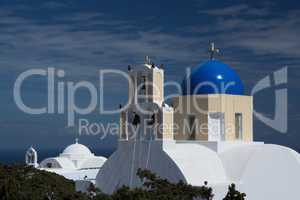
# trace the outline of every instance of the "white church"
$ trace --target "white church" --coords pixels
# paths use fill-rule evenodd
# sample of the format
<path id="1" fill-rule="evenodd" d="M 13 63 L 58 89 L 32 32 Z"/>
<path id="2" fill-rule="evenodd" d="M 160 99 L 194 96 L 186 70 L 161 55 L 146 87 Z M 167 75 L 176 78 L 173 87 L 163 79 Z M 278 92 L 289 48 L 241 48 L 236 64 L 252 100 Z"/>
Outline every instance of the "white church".
<path id="1" fill-rule="evenodd" d="M 140 180 L 136 175 L 138 168 L 148 169 L 162 177 L 174 182 L 181 180 L 195 186 L 202 186 L 206 180 L 212 188 L 216 200 L 221 200 L 228 190 L 228 184 L 235 183 L 240 191 L 247 193 L 247 200 L 268 200 L 299 199 L 300 173 L 300 156 L 296 151 L 282 146 L 253 141 L 252 122 L 253 101 L 252 96 L 245 95 L 242 81 L 235 71 L 229 66 L 213 58 L 213 54 L 216 50 L 212 44 L 210 50 L 212 54 L 210 59 L 193 68 L 190 74 L 185 77 L 182 86 L 182 95 L 174 97 L 172 101 L 173 106 L 168 106 L 164 101 L 164 70 L 147 59 L 144 64 L 128 68 L 132 80 L 129 89 L 130 106 L 121 112 L 120 119 L 120 136 L 118 148 L 103 165 L 96 178 L 96 186 L 106 193 L 111 193 L 123 185 L 134 187 L 142 186 Z"/>
<path id="2" fill-rule="evenodd" d="M 40 164 L 40 168 L 50 170 L 49 163 L 55 172 L 60 173 L 61 168 L 68 167 L 71 171 L 90 168 L 92 166 L 100 166 L 98 172 L 95 183 L 98 188 L 104 192 L 110 194 L 123 185 L 131 187 L 141 187 L 141 180 L 135 175 L 139 168 L 148 169 L 160 176 L 168 179 L 173 182 L 183 181 L 194 186 L 202 186 L 206 180 L 209 186 L 213 188 L 214 200 L 221 200 L 228 190 L 228 185 L 235 183 L 239 191 L 246 193 L 248 200 L 268 200 L 299 199 L 300 173 L 300 156 L 296 151 L 282 146 L 253 141 L 253 97 L 245 94 L 243 84 L 237 73 L 228 65 L 218 60 L 214 59 L 213 54 L 216 50 L 212 44 L 211 49 L 211 58 L 195 67 L 185 76 L 181 86 L 182 94 L 172 98 L 172 106 L 167 105 L 164 100 L 164 70 L 147 59 L 144 64 L 129 67 L 128 72 L 131 79 L 129 87 L 129 98 L 130 104 L 124 108 L 120 114 L 120 135 L 117 149 L 107 160 L 95 157 L 85 148 L 76 143 L 74 148 L 67 148 L 59 157 L 47 159 Z M 81 156 L 89 159 L 81 160 Z"/>
<path id="3" fill-rule="evenodd" d="M 39 163 L 38 162 L 38 155 L 36 150 L 32 146 L 28 149 L 25 155 L 25 160 L 26 164 L 32 166 L 41 170 L 45 170 L 51 172 L 61 175 L 70 180 L 79 181 L 84 180 L 95 184 L 95 179 L 97 174 L 107 159 L 101 156 L 96 156 L 91 152 L 89 148 L 82 144 L 78 144 L 78 139 L 76 139 L 76 142 L 66 147 L 62 153 L 59 156 L 55 157 L 48 158 Z"/>

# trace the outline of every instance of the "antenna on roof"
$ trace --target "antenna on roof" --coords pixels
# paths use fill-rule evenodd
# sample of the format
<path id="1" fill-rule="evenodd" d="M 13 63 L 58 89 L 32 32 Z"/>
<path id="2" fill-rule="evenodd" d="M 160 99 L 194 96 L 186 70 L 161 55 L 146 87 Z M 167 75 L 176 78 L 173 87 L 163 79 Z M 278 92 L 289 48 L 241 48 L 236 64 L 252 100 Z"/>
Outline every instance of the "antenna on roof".
<path id="1" fill-rule="evenodd" d="M 220 49 L 219 48 L 215 48 L 214 42 L 210 42 L 208 50 L 210 54 L 210 60 L 213 60 L 214 58 L 215 53 L 219 53 L 220 51 Z"/>

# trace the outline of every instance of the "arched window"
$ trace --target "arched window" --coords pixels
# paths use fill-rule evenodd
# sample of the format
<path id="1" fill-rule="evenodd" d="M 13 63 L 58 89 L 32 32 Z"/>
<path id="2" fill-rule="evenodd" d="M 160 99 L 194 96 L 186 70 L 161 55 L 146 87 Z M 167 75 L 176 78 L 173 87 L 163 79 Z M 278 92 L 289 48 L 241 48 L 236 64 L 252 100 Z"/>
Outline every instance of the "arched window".
<path id="1" fill-rule="evenodd" d="M 46 164 L 47 168 L 52 168 L 53 167 L 52 163 L 48 163 Z"/>

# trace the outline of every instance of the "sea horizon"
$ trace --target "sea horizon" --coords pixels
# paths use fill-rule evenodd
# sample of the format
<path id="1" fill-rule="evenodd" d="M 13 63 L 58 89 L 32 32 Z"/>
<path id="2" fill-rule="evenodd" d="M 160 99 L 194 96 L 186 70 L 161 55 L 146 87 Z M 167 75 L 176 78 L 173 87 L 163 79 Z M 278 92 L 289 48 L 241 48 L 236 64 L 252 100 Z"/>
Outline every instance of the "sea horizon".
<path id="1" fill-rule="evenodd" d="M 1 150 L 0 151 L 0 164 L 25 164 L 25 156 L 26 150 L 20 149 L 3 149 Z M 54 148 L 52 149 L 46 149 L 38 150 L 38 163 L 39 163 L 45 159 L 51 157 L 55 157 L 59 156 L 60 153 L 62 153 L 62 149 L 60 148 Z M 93 153 L 97 156 L 103 156 L 107 158 L 116 150 L 114 149 L 93 149 Z"/>

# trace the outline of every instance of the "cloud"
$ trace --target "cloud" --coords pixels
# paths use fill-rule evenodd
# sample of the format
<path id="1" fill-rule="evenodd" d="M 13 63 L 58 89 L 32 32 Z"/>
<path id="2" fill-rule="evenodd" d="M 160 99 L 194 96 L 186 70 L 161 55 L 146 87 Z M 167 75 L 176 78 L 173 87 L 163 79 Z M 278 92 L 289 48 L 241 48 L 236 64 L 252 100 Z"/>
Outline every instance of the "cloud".
<path id="1" fill-rule="evenodd" d="M 147 54 L 158 63 L 163 62 L 167 68 L 169 76 L 180 82 L 182 75 L 181 70 L 194 65 L 204 59 L 208 58 L 207 47 L 209 41 L 215 41 L 217 46 L 221 48 L 221 58 L 238 70 L 247 85 L 256 83 L 258 74 L 271 71 L 267 62 L 277 65 L 271 66 L 272 70 L 286 64 L 286 60 L 295 64 L 299 63 L 299 54 L 300 43 L 297 37 L 300 33 L 298 11 L 291 11 L 286 14 L 277 15 L 267 8 L 254 8 L 246 4 L 236 5 L 218 9 L 199 10 L 200 16 L 207 15 L 207 20 L 201 25 L 196 24 L 180 27 L 174 31 L 165 31 L 159 24 L 150 28 L 146 25 L 142 26 L 135 21 L 121 18 L 100 12 L 68 12 L 68 5 L 63 4 L 49 7 L 65 8 L 67 12 L 60 12 L 47 20 L 34 17 L 24 17 L 15 12 L 15 8 L 6 8 L 4 13 L 0 7 L 0 24 L 4 28 L 0 35 L 1 56 L 0 65 L 4 69 L 18 73 L 29 68 L 52 67 L 54 66 L 65 70 L 69 76 L 91 80 L 96 79 L 97 71 L 102 68 L 110 68 L 126 70 L 127 64 L 141 63 Z M 28 12 L 35 8 L 20 5 L 18 9 L 22 8 Z M 113 79 L 110 84 L 116 84 Z M 47 6 L 43 4 L 37 7 Z M 255 71 L 254 68 L 261 68 Z"/>
<path id="2" fill-rule="evenodd" d="M 204 10 L 200 10 L 199 13 L 213 17 L 214 25 L 209 31 L 211 32 L 215 32 L 216 38 L 222 42 L 226 43 L 226 47 L 234 48 L 235 47 L 251 50 L 255 55 L 266 56 L 270 55 L 281 56 L 292 58 L 298 58 L 300 55 L 300 51 L 298 51 L 300 44 L 298 35 L 300 34 L 300 18 L 298 17 L 300 13 L 298 10 L 291 10 L 288 12 L 272 12 L 271 8 L 255 8 L 245 4 L 242 4 L 218 9 Z"/>
<path id="3" fill-rule="evenodd" d="M 240 4 L 242 5 L 236 5 L 223 8 L 217 9 L 201 10 L 198 11 L 199 14 L 218 15 L 216 16 L 236 15 L 241 13 L 249 8 L 248 5 L 244 4 Z"/>
<path id="4" fill-rule="evenodd" d="M 241 16 L 265 16 L 269 14 L 269 12 L 267 9 L 263 8 L 253 8 L 246 4 L 242 4 L 238 5 L 234 5 L 222 8 L 214 9 L 208 9 L 200 10 L 199 9 L 198 14 L 206 14 L 208 15 L 221 17 L 228 16 L 236 16 L 234 17 Z"/>
<path id="5" fill-rule="evenodd" d="M 0 35 L 0 45 L 8 48 L 2 49 L 1 53 L 3 58 L 0 62 L 1 65 L 10 69 L 24 69 L 32 67 L 45 66 L 63 66 L 66 68 L 71 67 L 74 74 L 77 72 L 83 75 L 82 64 L 90 68 L 113 65 L 119 65 L 128 62 L 128 58 L 139 58 L 141 61 L 145 55 L 153 56 L 163 60 L 172 60 L 179 63 L 190 59 L 197 54 L 190 48 L 198 44 L 196 38 L 188 38 L 174 34 L 160 32 L 153 30 L 143 30 L 130 21 L 112 19 L 101 13 L 70 13 L 65 16 L 58 16 L 54 17 L 47 23 L 40 23 L 39 20 L 21 17 L 11 11 L 9 14 L 3 14 L 0 20 L 3 30 Z"/>
<path id="6" fill-rule="evenodd" d="M 174 31 L 165 31 L 159 24 L 150 28 L 146 25 L 142 26 L 135 21 L 129 19 L 125 19 L 99 12 L 68 12 L 68 5 L 61 3 L 54 3 L 59 5 L 42 4 L 37 7 L 65 8 L 67 11 L 52 16 L 47 20 L 34 17 L 25 17 L 15 12 L 15 8 L 6 7 L 4 13 L 0 7 L 0 24 L 3 28 L 0 34 L 1 57 L 0 64 L 3 69 L 19 72 L 28 68 L 55 66 L 66 70 L 72 76 L 83 78 L 91 78 L 95 77 L 97 70 L 103 68 L 125 69 L 128 64 L 143 62 L 144 56 L 149 55 L 158 63 L 163 62 L 168 68 L 170 75 L 178 80 L 183 76 L 179 71 L 191 66 L 208 57 L 207 52 L 208 41 L 215 41 L 217 46 L 221 48 L 221 56 L 224 61 L 234 66 L 242 74 L 247 72 L 247 76 L 243 77 L 246 82 L 255 82 L 258 72 L 252 68 L 259 63 L 266 64 L 268 59 L 277 65 L 285 64 L 287 60 L 295 64 L 299 63 L 300 42 L 297 36 L 300 34 L 298 11 L 291 11 L 287 14 L 283 13 L 278 15 L 268 8 L 256 8 L 245 4 L 235 5 L 228 7 L 213 9 L 199 10 L 200 18 L 207 14 L 207 20 L 200 25 L 196 24 L 180 27 Z M 22 8 L 29 12 L 32 7 L 19 5 L 18 9 Z M 268 67 L 262 67 L 261 71 L 269 71 Z"/>

